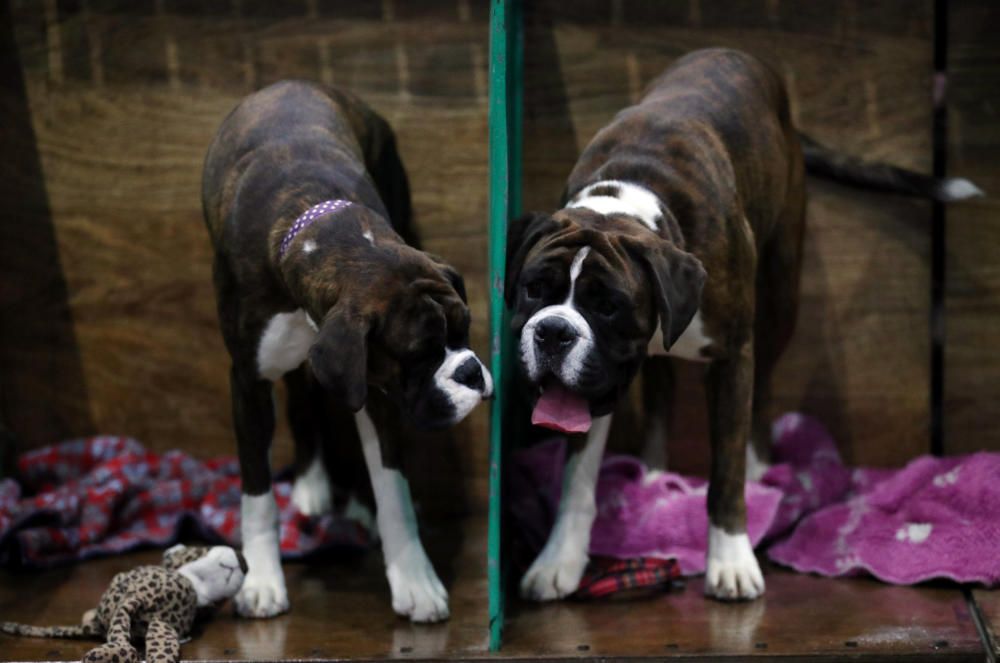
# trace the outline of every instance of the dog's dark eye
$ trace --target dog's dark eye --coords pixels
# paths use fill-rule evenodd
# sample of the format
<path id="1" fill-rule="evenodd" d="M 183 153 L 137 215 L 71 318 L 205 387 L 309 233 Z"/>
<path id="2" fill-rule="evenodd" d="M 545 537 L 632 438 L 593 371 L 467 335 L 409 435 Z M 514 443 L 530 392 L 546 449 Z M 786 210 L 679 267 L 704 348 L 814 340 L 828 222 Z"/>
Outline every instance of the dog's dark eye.
<path id="1" fill-rule="evenodd" d="M 527 283 L 524 288 L 525 296 L 530 299 L 539 299 L 542 295 L 543 288 L 541 282 L 537 280 Z"/>
<path id="2" fill-rule="evenodd" d="M 606 297 L 598 299 L 595 307 L 598 314 L 609 318 L 614 316 L 618 309 L 615 303 L 610 299 Z"/>

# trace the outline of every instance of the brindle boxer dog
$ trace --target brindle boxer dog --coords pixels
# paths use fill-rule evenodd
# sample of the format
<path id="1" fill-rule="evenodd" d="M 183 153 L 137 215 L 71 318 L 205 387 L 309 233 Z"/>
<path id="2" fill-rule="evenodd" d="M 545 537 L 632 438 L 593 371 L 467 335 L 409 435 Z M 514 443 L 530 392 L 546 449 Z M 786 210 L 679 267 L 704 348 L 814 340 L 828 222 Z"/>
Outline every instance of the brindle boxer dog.
<path id="1" fill-rule="evenodd" d="M 756 599 L 764 590 L 764 581 L 745 528 L 744 482 L 748 453 L 758 466 L 768 458 L 770 373 L 793 333 L 796 316 L 806 201 L 803 150 L 789 116 L 787 94 L 778 76 L 752 56 L 732 50 L 704 50 L 685 56 L 654 81 L 641 102 L 620 112 L 587 146 L 569 177 L 564 208 L 552 214 L 534 213 L 512 223 L 509 233 L 506 294 L 519 344 L 522 373 L 536 387 L 532 423 L 570 433 L 576 447 L 565 464 L 563 493 L 555 525 L 545 547 L 521 581 L 522 595 L 539 601 L 563 597 L 574 591 L 585 568 L 594 508 L 595 481 L 615 405 L 648 355 L 666 355 L 705 363 L 712 457 L 708 502 L 709 522 L 705 593 L 721 599 Z M 951 200 L 978 194 L 967 180 L 938 180 L 884 165 L 868 164 L 835 154 L 810 142 L 806 146 L 807 161 L 815 170 L 857 184 Z M 661 399 L 653 408 L 665 413 L 669 404 Z M 666 361 L 648 365 L 662 372 Z"/>
<path id="2" fill-rule="evenodd" d="M 401 416 L 420 428 L 441 428 L 458 422 L 492 390 L 491 376 L 468 347 L 469 316 L 462 279 L 452 268 L 415 247 L 409 227 L 409 191 L 389 124 L 348 93 L 300 82 L 281 82 L 249 96 L 225 119 L 208 152 L 203 177 L 203 208 L 214 249 L 214 276 L 222 333 L 232 360 L 230 383 L 243 486 L 242 513 L 243 552 L 251 569 L 235 602 L 240 615 L 270 617 L 289 608 L 278 548 L 278 514 L 271 488 L 269 453 L 275 423 L 271 384 L 283 376 L 288 388 L 289 410 L 298 456 L 308 469 L 296 479 L 292 501 L 307 515 L 330 509 L 330 489 L 319 443 L 333 413 L 314 407 L 316 389 L 325 389 L 353 413 L 374 491 L 377 521 L 395 611 L 416 621 L 436 621 L 448 617 L 447 595 L 421 545 L 407 480 L 384 462 L 381 440 Z"/>

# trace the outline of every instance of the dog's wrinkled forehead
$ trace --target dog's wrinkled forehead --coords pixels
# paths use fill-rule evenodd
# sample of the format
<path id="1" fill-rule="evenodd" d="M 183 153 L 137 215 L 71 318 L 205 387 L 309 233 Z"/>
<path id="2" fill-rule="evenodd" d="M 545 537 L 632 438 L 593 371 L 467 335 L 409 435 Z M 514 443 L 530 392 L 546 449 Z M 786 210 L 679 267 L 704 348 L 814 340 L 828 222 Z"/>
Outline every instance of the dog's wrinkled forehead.
<path id="1" fill-rule="evenodd" d="M 386 312 L 384 330 L 386 341 L 398 354 L 405 355 L 424 352 L 429 348 L 436 348 L 442 351 L 447 347 L 455 347 L 467 342 L 470 319 L 470 312 L 464 300 L 464 284 L 454 271 L 454 280 L 442 269 L 440 275 L 424 275 L 410 281 L 391 302 Z"/>
<path id="2" fill-rule="evenodd" d="M 580 279 L 599 278 L 607 284 L 622 287 L 634 287 L 643 277 L 641 269 L 620 244 L 615 233 L 576 227 L 544 238 L 527 255 L 522 273 L 528 275 L 540 268 L 555 269 L 569 275 L 570 270 L 581 249 L 588 248 L 586 258 L 580 266 Z M 588 210 L 564 210 L 570 212 L 580 212 L 579 216 L 594 215 Z"/>

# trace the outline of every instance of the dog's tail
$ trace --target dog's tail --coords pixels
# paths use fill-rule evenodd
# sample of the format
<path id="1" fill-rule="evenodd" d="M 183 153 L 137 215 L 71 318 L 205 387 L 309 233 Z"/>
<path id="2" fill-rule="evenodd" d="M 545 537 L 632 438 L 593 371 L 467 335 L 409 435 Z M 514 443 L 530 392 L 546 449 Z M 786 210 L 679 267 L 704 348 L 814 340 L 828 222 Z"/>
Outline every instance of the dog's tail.
<path id="1" fill-rule="evenodd" d="M 939 178 L 883 163 L 868 161 L 833 150 L 800 133 L 800 137 L 806 169 L 809 173 L 858 187 L 925 198 L 942 202 L 954 202 L 984 196 L 984 192 L 966 178 Z"/>
<path id="2" fill-rule="evenodd" d="M 101 635 L 99 630 L 94 624 L 88 624 L 68 626 L 49 626 L 45 627 L 35 626 L 13 622 L 0 622 L 0 632 L 12 635 L 28 637 L 43 638 L 82 639 L 93 639 Z"/>

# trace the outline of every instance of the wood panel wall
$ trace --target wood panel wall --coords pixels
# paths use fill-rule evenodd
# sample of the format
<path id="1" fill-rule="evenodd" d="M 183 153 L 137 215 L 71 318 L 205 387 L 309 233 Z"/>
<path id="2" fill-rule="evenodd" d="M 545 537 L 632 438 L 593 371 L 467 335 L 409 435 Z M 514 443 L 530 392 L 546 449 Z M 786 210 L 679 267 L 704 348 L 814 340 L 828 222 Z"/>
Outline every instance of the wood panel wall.
<path id="1" fill-rule="evenodd" d="M 350 87 L 384 115 L 394 127 L 411 182 L 416 220 L 427 250 L 443 256 L 464 273 L 474 317 L 472 340 L 481 357 L 486 349 L 487 5 L 466 0 L 412 3 L 398 1 L 136 0 L 27 0 L 14 2 L 5 30 L 16 42 L 12 71 L 24 79 L 3 86 L 4 216 L 0 246 L 2 317 L 0 324 L 0 408 L 22 449 L 94 432 L 133 435 L 153 449 L 182 448 L 202 457 L 234 453 L 228 390 L 228 361 L 218 329 L 210 272 L 210 249 L 199 206 L 202 159 L 216 127 L 244 94 L 278 79 L 297 77 Z M 485 408 L 480 408 L 450 436 L 422 437 L 409 462 L 430 510 L 482 509 L 487 493 Z M 289 436 L 282 430 L 276 445 L 275 466 L 290 460 Z"/>
<path id="2" fill-rule="evenodd" d="M 553 209 L 577 153 L 616 111 L 638 99 L 646 83 L 677 57 L 697 47 L 722 46 L 742 48 L 766 60 L 782 74 L 791 93 L 793 118 L 803 130 L 825 143 L 853 153 L 929 172 L 932 164 L 932 4 L 927 1 L 900 3 L 827 1 L 803 3 L 777 0 L 654 3 L 619 0 L 607 2 L 529 2 L 526 88 L 525 208 Z M 799 410 L 817 416 L 833 430 L 848 463 L 892 465 L 929 451 L 929 273 L 931 207 L 928 203 L 862 192 L 811 179 L 800 319 L 795 339 L 775 377 L 775 411 Z M 707 465 L 707 437 L 699 368 L 682 366 L 681 399 L 669 446 L 670 468 L 703 471 Z M 636 428 L 621 430 L 623 447 L 636 444 Z"/>
<path id="3" fill-rule="evenodd" d="M 987 198 L 949 208 L 946 215 L 945 347 L 944 364 L 945 449 L 949 453 L 964 453 L 984 449 L 1000 450 L 1000 428 L 996 422 L 1000 392 L 1000 256 L 1000 166 L 1000 45 L 995 38 L 1000 27 L 1000 8 L 993 2 L 949 1 L 947 110 L 948 136 L 947 169 L 950 174 L 972 178 L 987 194 Z"/>
<path id="4" fill-rule="evenodd" d="M 485 352 L 487 9 L 486 0 L 297 0 L 14 0 L 0 26 L 0 145 L 6 158 L 0 161 L 0 421 L 18 436 L 20 450 L 95 431 L 133 435 L 154 449 L 181 447 L 203 457 L 232 452 L 225 354 L 217 328 L 198 190 L 202 156 L 216 126 L 244 94 L 282 77 L 300 77 L 349 86 L 393 123 L 410 176 L 417 221 L 428 247 L 465 273 L 474 315 L 473 344 Z M 577 152 L 616 111 L 639 98 L 644 84 L 677 57 L 694 48 L 721 45 L 744 48 L 773 64 L 785 77 L 800 127 L 833 147 L 923 170 L 931 168 L 932 6 L 930 0 L 895 2 L 755 0 L 648 2 L 637 0 L 526 3 L 525 206 L 553 209 Z M 929 204 L 812 181 L 800 327 L 776 379 L 776 409 L 813 413 L 832 428 L 849 463 L 892 465 L 929 450 Z M 990 417 L 998 380 L 992 342 L 1000 309 L 996 275 L 996 204 L 986 201 L 949 212 L 947 449 L 958 452 L 998 442 Z M 486 504 L 486 409 L 481 407 L 452 436 L 421 441 L 411 462 L 430 509 L 480 509 Z M 981 81 L 998 70 L 979 50 L 954 51 L 951 168 L 1000 191 L 995 164 L 997 102 L 983 98 Z M 682 403 L 669 448 L 672 468 L 698 471 L 706 466 L 704 410 L 697 368 L 682 370 Z M 980 3 L 958 2 L 953 28 L 988 36 Z M 276 447 L 276 466 L 289 460 L 289 440 L 283 430 Z"/>

